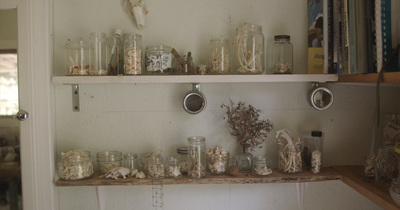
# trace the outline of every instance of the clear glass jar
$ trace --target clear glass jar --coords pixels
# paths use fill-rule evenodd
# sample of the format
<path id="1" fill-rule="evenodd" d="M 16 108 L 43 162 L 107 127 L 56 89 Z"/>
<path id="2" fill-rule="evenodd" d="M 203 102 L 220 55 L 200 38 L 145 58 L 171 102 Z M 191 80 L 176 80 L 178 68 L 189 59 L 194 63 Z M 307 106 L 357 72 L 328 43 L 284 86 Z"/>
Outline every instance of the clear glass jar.
<path id="1" fill-rule="evenodd" d="M 138 169 L 138 158 L 136 153 L 126 153 L 124 154 L 123 167 L 128 168 L 132 171 L 133 170 Z"/>
<path id="2" fill-rule="evenodd" d="M 178 178 L 182 176 L 181 169 L 181 163 L 179 157 L 171 156 L 166 159 L 166 169 L 165 176 L 168 178 Z"/>
<path id="3" fill-rule="evenodd" d="M 107 39 L 106 44 L 106 59 L 107 69 L 108 75 L 120 75 L 122 74 L 122 70 L 120 68 L 121 64 L 120 63 L 122 55 L 121 54 L 122 50 L 121 49 L 121 41 L 120 37 L 121 33 L 121 30 L 116 30 L 113 37 Z"/>
<path id="4" fill-rule="evenodd" d="M 206 75 L 207 73 L 207 65 L 201 64 L 202 65 L 198 65 L 196 69 L 196 74 L 199 75 Z"/>
<path id="5" fill-rule="evenodd" d="M 65 47 L 65 74 L 68 76 L 77 76 L 89 75 L 90 59 L 89 53 L 90 45 L 89 43 L 82 40 L 75 42 L 69 40 L 66 44 Z"/>
<path id="6" fill-rule="evenodd" d="M 230 72 L 231 65 L 230 64 L 230 44 L 228 39 L 214 39 L 210 40 L 210 63 L 209 74 L 229 74 Z"/>
<path id="7" fill-rule="evenodd" d="M 194 65 L 192 57 L 188 57 L 185 55 L 184 55 L 179 58 L 175 58 L 173 64 L 173 73 L 176 74 L 193 74 L 194 70 L 193 72 Z"/>
<path id="8" fill-rule="evenodd" d="M 145 58 L 146 70 L 146 74 L 167 74 L 171 73 L 172 69 L 172 56 L 171 49 L 173 49 L 169 46 L 161 45 L 158 45 L 154 46 L 147 46 L 146 49 Z"/>
<path id="9" fill-rule="evenodd" d="M 271 60 L 271 64 L 272 72 L 275 74 L 292 74 L 293 72 L 293 46 L 291 42 L 290 41 L 290 36 L 288 35 L 277 35 L 275 36 L 274 37 L 274 42 L 272 46 Z"/>
<path id="10" fill-rule="evenodd" d="M 397 134 L 400 133 L 400 114 L 396 113 L 389 113 L 384 115 L 384 119 L 382 124 L 382 128 L 379 128 L 382 130 L 382 134 L 383 144 L 386 145 L 395 146 L 396 144 L 400 144 L 400 135 Z"/>
<path id="11" fill-rule="evenodd" d="M 157 179 L 158 178 L 162 178 L 165 176 L 165 172 L 164 163 L 162 156 L 151 156 L 148 163 L 148 177 L 151 178 Z"/>
<path id="12" fill-rule="evenodd" d="M 241 74 L 260 74 L 264 73 L 265 67 L 264 65 L 265 61 L 264 36 L 262 33 L 262 28 L 260 25 L 256 25 L 245 23 L 241 27 L 237 28 L 236 33 L 234 47 L 235 45 L 235 60 L 237 67 L 236 73 Z"/>
<path id="13" fill-rule="evenodd" d="M 142 70 L 142 36 L 138 34 L 132 33 L 128 33 L 130 34 L 124 34 L 124 74 L 127 75 L 139 75 L 143 73 Z"/>
<path id="14" fill-rule="evenodd" d="M 256 176 L 265 176 L 272 173 L 272 169 L 270 167 L 271 164 L 269 160 L 266 158 L 262 156 L 255 156 L 253 160 L 252 174 Z"/>
<path id="15" fill-rule="evenodd" d="M 161 156 L 161 154 L 149 153 L 144 153 L 140 155 L 139 162 L 139 171 L 141 171 L 146 175 L 148 175 L 149 162 L 151 161 L 153 157 L 159 158 L 163 158 Z"/>
<path id="16" fill-rule="evenodd" d="M 205 156 L 206 149 L 205 138 L 201 136 L 193 136 L 188 138 L 188 144 L 189 142 L 188 149 L 188 177 L 191 178 L 202 178 L 206 176 L 206 154 Z"/>
<path id="17" fill-rule="evenodd" d="M 366 156 L 364 159 L 364 180 L 369 181 L 374 181 L 375 179 L 375 155 L 371 156 Z"/>
<path id="18" fill-rule="evenodd" d="M 97 161 L 100 173 L 103 174 L 107 173 L 107 172 L 116 167 L 118 167 L 122 166 L 122 158 L 123 160 L 122 152 L 118 151 L 104 151 L 102 152 L 98 152 L 97 155 Z"/>
<path id="19" fill-rule="evenodd" d="M 393 147 L 385 147 L 380 149 L 379 148 L 377 157 L 375 159 L 375 184 L 381 186 L 390 186 L 392 179 L 395 175 L 397 165 L 395 160 L 394 155 Z"/>
<path id="20" fill-rule="evenodd" d="M 236 155 L 234 159 L 234 165 L 236 165 L 241 173 L 247 173 L 251 172 L 253 161 L 253 156 L 249 151 L 248 153 L 247 148 L 243 147 L 242 146 L 242 150 L 243 152 Z"/>
<path id="21" fill-rule="evenodd" d="M 93 173 L 93 163 L 91 159 L 91 156 L 89 151 L 79 150 L 73 150 L 75 151 L 70 151 L 65 153 L 61 153 L 61 158 L 59 162 L 58 163 L 58 174 L 60 178 L 60 179 L 67 180 L 79 180 L 89 178 Z"/>
<path id="22" fill-rule="evenodd" d="M 320 173 L 322 162 L 322 151 L 323 149 L 322 144 L 323 146 L 322 132 L 320 131 L 312 131 L 311 134 L 312 138 L 312 142 L 310 146 L 311 151 L 311 172 L 315 174 L 318 173 Z"/>
<path id="23" fill-rule="evenodd" d="M 106 58 L 106 33 L 96 32 L 95 33 L 91 33 L 90 36 L 91 64 L 89 72 L 90 75 L 107 75 Z"/>
<path id="24" fill-rule="evenodd" d="M 207 172 L 212 175 L 222 175 L 226 173 L 228 169 L 229 165 L 229 152 L 224 149 L 220 146 L 213 146 L 215 147 L 208 148 L 206 152 L 207 164 Z"/>
<path id="25" fill-rule="evenodd" d="M 188 149 L 185 145 L 185 147 L 181 147 L 177 148 L 178 159 L 179 159 L 181 165 L 180 169 L 182 174 L 187 174 L 188 172 Z"/>
<path id="26" fill-rule="evenodd" d="M 301 155 L 302 153 L 302 149 L 300 144 L 295 146 L 296 145 L 290 146 L 292 145 L 285 145 L 279 144 L 278 151 L 278 156 L 279 162 L 278 167 L 280 172 L 283 173 L 289 173 L 287 174 L 294 173 L 298 173 L 302 172 L 302 159 Z"/>

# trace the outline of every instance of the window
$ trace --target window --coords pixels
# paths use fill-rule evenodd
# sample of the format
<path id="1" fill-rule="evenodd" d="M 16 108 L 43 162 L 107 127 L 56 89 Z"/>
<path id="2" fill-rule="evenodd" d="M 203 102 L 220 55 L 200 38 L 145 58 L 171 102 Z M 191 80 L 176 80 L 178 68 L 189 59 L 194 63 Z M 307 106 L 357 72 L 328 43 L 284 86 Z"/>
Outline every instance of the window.
<path id="1" fill-rule="evenodd" d="M 0 50 L 0 116 L 9 116 L 16 115 L 19 109 L 18 100 L 18 71 L 17 54 L 17 50 Z"/>

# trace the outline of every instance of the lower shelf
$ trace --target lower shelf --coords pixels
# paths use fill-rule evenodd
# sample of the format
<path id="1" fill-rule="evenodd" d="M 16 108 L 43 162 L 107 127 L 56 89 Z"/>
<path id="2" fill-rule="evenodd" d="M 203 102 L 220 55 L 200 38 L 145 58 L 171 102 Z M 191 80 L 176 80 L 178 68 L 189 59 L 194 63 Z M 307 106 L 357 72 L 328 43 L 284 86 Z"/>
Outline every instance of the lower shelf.
<path id="1" fill-rule="evenodd" d="M 296 174 L 282 174 L 275 171 L 271 174 L 263 177 L 250 175 L 252 174 L 242 173 L 238 176 L 234 177 L 225 175 L 217 176 L 211 176 L 207 175 L 205 178 L 197 179 L 192 179 L 185 176 L 175 179 L 163 178 L 163 185 L 194 184 L 245 184 L 268 183 L 286 183 L 307 182 L 311 182 L 335 180 L 341 180 L 343 176 L 331 168 L 323 168 L 320 174 L 313 174 L 310 172 L 304 172 Z M 57 180 L 55 184 L 57 186 L 101 186 L 118 185 L 122 186 L 143 185 L 152 185 L 152 179 L 142 179 L 130 178 L 114 180 L 101 177 L 95 173 L 91 178 L 83 180 L 73 181 Z"/>

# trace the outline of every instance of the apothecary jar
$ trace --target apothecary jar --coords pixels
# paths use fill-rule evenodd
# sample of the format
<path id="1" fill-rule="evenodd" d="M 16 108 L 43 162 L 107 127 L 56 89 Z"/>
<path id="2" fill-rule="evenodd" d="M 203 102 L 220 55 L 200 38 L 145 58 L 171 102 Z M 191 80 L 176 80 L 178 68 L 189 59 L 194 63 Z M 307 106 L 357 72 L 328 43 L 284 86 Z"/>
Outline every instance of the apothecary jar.
<path id="1" fill-rule="evenodd" d="M 188 138 L 188 177 L 191 178 L 201 178 L 205 177 L 206 173 L 206 149 L 205 138 L 201 136 L 193 136 Z"/>
<path id="2" fill-rule="evenodd" d="M 124 74 L 127 75 L 138 75 L 142 74 L 142 36 L 138 34 L 132 33 L 128 33 L 130 34 L 124 34 Z"/>
<path id="3" fill-rule="evenodd" d="M 272 46 L 271 59 L 272 57 L 271 66 L 272 70 L 274 74 L 292 74 L 293 72 L 293 46 L 291 42 L 290 41 L 290 36 L 288 35 L 278 35 L 274 36 L 274 42 Z"/>
<path id="4" fill-rule="evenodd" d="M 230 64 L 230 44 L 228 39 L 218 38 L 220 39 L 211 39 L 210 42 L 210 53 L 209 74 L 229 74 L 230 72 L 231 65 Z"/>

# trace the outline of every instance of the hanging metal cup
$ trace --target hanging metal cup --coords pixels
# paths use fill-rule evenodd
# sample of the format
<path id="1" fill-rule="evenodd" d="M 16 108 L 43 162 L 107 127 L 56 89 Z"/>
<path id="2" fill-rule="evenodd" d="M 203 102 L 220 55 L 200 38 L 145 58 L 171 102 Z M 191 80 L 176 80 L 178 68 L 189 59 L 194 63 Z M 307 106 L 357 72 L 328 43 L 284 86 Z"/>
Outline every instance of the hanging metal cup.
<path id="1" fill-rule="evenodd" d="M 193 83 L 192 86 L 192 91 L 188 92 L 184 98 L 183 101 L 183 107 L 185 110 L 187 112 L 191 114 L 197 114 L 199 113 L 205 108 L 206 104 L 206 97 L 200 91 L 200 84 L 196 83 Z"/>

